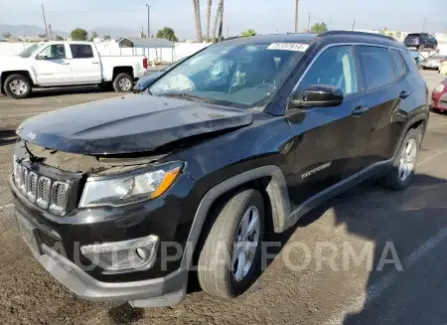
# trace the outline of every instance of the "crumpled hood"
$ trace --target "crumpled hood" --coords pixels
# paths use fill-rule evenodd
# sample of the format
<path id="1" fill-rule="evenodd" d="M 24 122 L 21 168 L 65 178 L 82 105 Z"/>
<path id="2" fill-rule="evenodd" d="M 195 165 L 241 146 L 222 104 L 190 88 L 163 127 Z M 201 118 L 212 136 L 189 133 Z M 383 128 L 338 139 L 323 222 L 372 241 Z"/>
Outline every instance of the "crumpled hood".
<path id="1" fill-rule="evenodd" d="M 92 102 L 46 113 L 31 118 L 22 123 L 16 131 L 19 136 L 29 142 L 43 147 L 66 152 L 97 155 L 135 153 L 152 151 L 159 147 L 174 141 L 196 135 L 204 134 L 249 125 L 252 121 L 252 113 L 247 110 L 227 108 L 178 99 L 145 95 L 131 95 L 123 97 Z"/>

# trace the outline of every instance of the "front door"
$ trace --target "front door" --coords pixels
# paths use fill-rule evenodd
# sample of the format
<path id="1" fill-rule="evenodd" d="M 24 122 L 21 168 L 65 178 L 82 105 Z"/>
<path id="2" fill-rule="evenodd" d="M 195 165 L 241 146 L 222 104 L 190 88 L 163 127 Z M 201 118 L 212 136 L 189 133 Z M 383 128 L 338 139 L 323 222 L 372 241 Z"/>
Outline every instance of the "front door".
<path id="1" fill-rule="evenodd" d="M 348 162 L 352 160 L 362 161 L 365 130 L 359 126 L 359 120 L 352 115 L 354 108 L 360 105 L 359 85 L 353 46 L 334 46 L 327 49 L 319 56 L 306 73 L 299 85 L 294 95 L 295 98 L 302 98 L 302 92 L 311 85 L 330 85 L 341 89 L 345 97 L 341 105 L 329 107 L 315 107 L 307 109 L 293 110 L 288 111 L 287 116 L 293 132 L 296 136 L 295 141 L 296 163 L 296 175 L 297 191 L 294 195 L 294 204 L 299 205 L 309 198 L 343 180 L 343 173 Z M 360 170 L 365 167 L 357 163 Z"/>
<path id="2" fill-rule="evenodd" d="M 66 49 L 64 44 L 55 44 L 45 47 L 36 57 L 34 63 L 34 67 L 37 78 L 37 85 L 42 86 L 63 85 L 72 83 L 70 60 L 67 60 L 66 53 Z"/>
<path id="3" fill-rule="evenodd" d="M 70 49 L 72 58 L 71 62 L 72 70 L 72 79 L 75 84 L 97 84 L 101 82 L 102 78 L 100 59 L 97 55 L 93 50 L 92 45 L 88 44 L 70 44 Z"/>

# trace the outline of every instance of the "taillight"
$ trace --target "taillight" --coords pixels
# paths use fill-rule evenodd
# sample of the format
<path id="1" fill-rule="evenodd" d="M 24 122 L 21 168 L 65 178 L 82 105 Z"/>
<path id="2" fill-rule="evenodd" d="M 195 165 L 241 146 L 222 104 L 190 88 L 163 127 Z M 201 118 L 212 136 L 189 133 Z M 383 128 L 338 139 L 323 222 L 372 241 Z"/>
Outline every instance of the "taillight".
<path id="1" fill-rule="evenodd" d="M 148 60 L 149 59 L 145 58 L 143 60 L 143 65 L 144 69 L 147 69 L 148 67 Z"/>

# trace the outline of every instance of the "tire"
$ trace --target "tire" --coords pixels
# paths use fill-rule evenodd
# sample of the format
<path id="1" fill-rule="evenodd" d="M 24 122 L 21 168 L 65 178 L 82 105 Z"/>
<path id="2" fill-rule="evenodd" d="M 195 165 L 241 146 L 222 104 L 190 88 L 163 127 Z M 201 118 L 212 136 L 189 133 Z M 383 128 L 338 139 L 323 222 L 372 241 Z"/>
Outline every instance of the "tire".
<path id="1" fill-rule="evenodd" d="M 126 73 L 119 73 L 115 78 L 113 82 L 113 87 L 116 92 L 130 92 L 133 90 L 134 84 L 133 78 L 130 74 Z"/>
<path id="2" fill-rule="evenodd" d="M 24 76 L 20 74 L 12 74 L 5 79 L 4 85 L 4 89 L 6 94 L 10 97 L 16 99 L 22 99 L 27 97 L 30 95 L 32 88 L 31 82 L 28 77 Z"/>
<path id="3" fill-rule="evenodd" d="M 256 279 L 260 271 L 261 249 L 261 245 L 264 234 L 265 214 L 263 197 L 259 192 L 253 189 L 246 189 L 237 193 L 228 200 L 219 211 L 217 217 L 208 234 L 200 253 L 198 263 L 198 278 L 201 288 L 208 294 L 222 298 L 233 298 L 245 292 Z M 251 244 L 253 258 L 251 263 L 242 264 L 244 253 L 241 253 L 237 259 L 233 257 L 233 249 L 243 245 L 235 245 L 238 241 L 246 243 L 250 242 L 252 243 L 257 242 L 257 246 Z M 249 225 L 251 220 L 255 225 L 256 215 L 258 215 L 259 227 L 254 227 L 258 232 L 256 241 L 255 231 L 246 242 L 242 238 L 246 238 L 242 232 L 242 221 L 248 221 Z M 241 266 L 246 265 L 245 272 Z M 234 262 L 230 261 L 234 258 Z"/>
<path id="4" fill-rule="evenodd" d="M 410 129 L 406 135 L 400 149 L 392 168 L 388 173 L 382 180 L 382 184 L 389 189 L 397 191 L 406 189 L 410 185 L 413 178 L 418 156 L 419 154 L 422 136 L 420 127 L 417 129 Z M 404 163 L 402 160 L 406 158 L 407 163 L 411 165 L 410 161 L 412 161 L 412 166 L 410 170 L 404 171 L 403 168 Z M 410 141 L 414 147 L 411 155 L 404 155 L 404 152 L 408 152 Z M 404 176 L 404 172 L 406 173 L 406 177 L 402 177 Z"/>

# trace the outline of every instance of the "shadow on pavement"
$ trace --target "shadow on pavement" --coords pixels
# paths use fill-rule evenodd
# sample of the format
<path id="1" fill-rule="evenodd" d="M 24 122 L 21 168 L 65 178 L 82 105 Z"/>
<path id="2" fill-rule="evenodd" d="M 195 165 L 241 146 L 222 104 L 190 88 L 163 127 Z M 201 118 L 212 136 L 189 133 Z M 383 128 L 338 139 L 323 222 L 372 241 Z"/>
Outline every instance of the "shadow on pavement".
<path id="1" fill-rule="evenodd" d="M 445 200 L 447 189 L 447 180 L 425 175 L 415 175 L 411 186 L 406 191 L 394 192 L 383 189 L 372 181 L 356 187 L 336 197 L 305 215 L 296 226 L 281 234 L 268 233 L 264 242 L 281 242 L 281 247 L 276 250 L 269 250 L 269 254 L 278 255 L 298 228 L 307 226 L 321 218 L 331 208 L 336 219 L 334 227 L 345 226 L 347 232 L 373 243 L 372 268 L 370 269 L 364 296 L 358 298 L 365 300 L 359 307 L 357 299 L 350 301 L 347 296 L 346 304 L 350 307 L 334 324 L 352 325 L 357 324 L 445 324 L 447 320 L 447 309 L 443 308 L 445 301 L 438 295 L 447 293 L 447 281 L 444 275 L 447 267 L 447 258 L 440 263 L 432 262 L 430 270 L 420 271 L 425 268 L 419 260 L 433 258 L 426 250 L 427 241 L 433 245 L 433 237 L 444 235 L 447 237 L 447 204 Z M 380 228 L 379 225 L 394 224 L 394 230 Z M 329 272 L 347 272 L 354 275 L 353 270 L 329 270 Z M 445 229 L 445 234 L 439 234 L 440 229 Z M 275 259 L 267 260 L 267 266 Z M 401 225 L 402 231 L 395 231 Z M 440 266 L 438 271 L 433 265 Z M 349 208 L 343 206 L 349 204 Z M 433 280 L 427 283 L 427 279 Z M 402 270 L 398 269 L 401 264 Z"/>
<path id="2" fill-rule="evenodd" d="M 17 138 L 15 131 L 16 130 L 0 130 L 0 146 L 4 146 L 16 142 Z"/>
<path id="3" fill-rule="evenodd" d="M 49 96 L 68 95 L 78 94 L 99 93 L 109 92 L 113 90 L 106 89 L 96 86 L 82 86 L 77 87 L 72 87 L 50 88 L 44 88 L 33 90 L 29 98 L 37 98 Z"/>
<path id="4" fill-rule="evenodd" d="M 108 312 L 108 315 L 113 324 L 120 325 L 129 325 L 140 320 L 144 318 L 144 310 L 140 308 L 133 308 L 128 304 L 126 303 L 121 305 L 110 308 Z"/>

